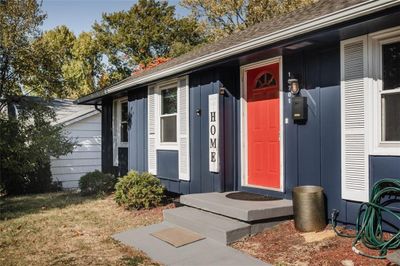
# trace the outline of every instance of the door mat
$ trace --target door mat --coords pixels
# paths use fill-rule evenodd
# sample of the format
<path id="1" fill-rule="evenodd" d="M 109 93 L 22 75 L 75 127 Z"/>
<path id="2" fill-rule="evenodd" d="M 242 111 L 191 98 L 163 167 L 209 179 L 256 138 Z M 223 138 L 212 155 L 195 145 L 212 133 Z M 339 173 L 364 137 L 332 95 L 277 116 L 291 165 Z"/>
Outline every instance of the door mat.
<path id="1" fill-rule="evenodd" d="M 268 196 L 261 195 L 253 193 L 243 192 L 234 192 L 227 194 L 226 197 L 232 199 L 236 200 L 255 201 L 268 201 L 281 200 L 281 198 L 279 198 Z"/>
<path id="2" fill-rule="evenodd" d="M 177 248 L 203 239 L 206 238 L 196 233 L 183 228 L 173 227 L 174 228 L 169 228 L 158 231 L 151 233 L 151 235 Z"/>

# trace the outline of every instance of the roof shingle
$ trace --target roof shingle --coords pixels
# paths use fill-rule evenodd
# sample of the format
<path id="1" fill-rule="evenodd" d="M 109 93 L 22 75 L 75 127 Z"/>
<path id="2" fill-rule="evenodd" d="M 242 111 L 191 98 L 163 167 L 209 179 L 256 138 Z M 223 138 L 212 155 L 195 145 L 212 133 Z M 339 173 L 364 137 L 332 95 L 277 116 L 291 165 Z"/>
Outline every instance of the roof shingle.
<path id="1" fill-rule="evenodd" d="M 165 63 L 148 70 L 138 73 L 123 80 L 105 89 L 84 97 L 78 100 L 79 104 L 95 98 L 99 98 L 107 94 L 114 92 L 114 88 L 118 87 L 118 91 L 135 82 L 135 80 L 150 77 L 161 72 L 183 65 L 193 62 L 195 62 L 212 54 L 216 54 L 228 49 L 232 49 L 244 43 L 251 42 L 270 34 L 277 33 L 296 26 L 300 23 L 314 20 L 351 7 L 361 4 L 365 4 L 375 2 L 371 0 L 320 0 L 306 7 L 281 16 L 276 17 L 254 25 L 243 30 L 209 44 L 206 44 L 196 48 L 189 52 L 173 59 Z M 155 78 L 149 82 L 157 80 Z M 209 60 L 207 63 L 211 63 Z"/>

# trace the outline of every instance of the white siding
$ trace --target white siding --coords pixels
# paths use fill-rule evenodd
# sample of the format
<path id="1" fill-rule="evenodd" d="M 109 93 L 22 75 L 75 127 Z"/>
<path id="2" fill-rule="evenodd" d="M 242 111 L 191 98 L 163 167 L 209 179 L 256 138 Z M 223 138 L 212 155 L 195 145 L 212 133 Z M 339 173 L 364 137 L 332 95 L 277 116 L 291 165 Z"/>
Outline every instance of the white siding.
<path id="1" fill-rule="evenodd" d="M 96 170 L 96 169 L 101 170 L 101 114 L 99 113 L 76 122 L 69 125 L 65 126 L 65 131 L 70 137 L 76 141 L 78 145 L 75 147 L 73 152 L 59 158 L 51 158 L 51 170 L 54 181 L 61 181 L 64 188 L 74 188 L 78 187 L 79 178 L 86 173 Z"/>

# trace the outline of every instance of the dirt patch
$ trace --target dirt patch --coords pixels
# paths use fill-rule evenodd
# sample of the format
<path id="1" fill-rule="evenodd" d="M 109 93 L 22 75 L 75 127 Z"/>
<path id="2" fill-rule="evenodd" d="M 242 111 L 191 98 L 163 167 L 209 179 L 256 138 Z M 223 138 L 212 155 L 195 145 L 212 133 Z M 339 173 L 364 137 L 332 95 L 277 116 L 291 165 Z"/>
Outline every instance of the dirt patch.
<path id="1" fill-rule="evenodd" d="M 303 235 L 296 231 L 293 221 L 289 221 L 276 226 L 264 232 L 232 244 L 232 247 L 241 250 L 266 262 L 276 265 L 342 265 L 343 261 L 351 262 L 355 265 L 389 265 L 389 260 L 381 260 L 371 259 L 355 254 L 351 248 L 352 239 L 335 236 L 331 233 L 332 229 L 329 225 L 325 230 L 317 233 Z M 377 255 L 377 252 L 369 250 L 363 248 L 362 250 L 371 254 Z M 354 233 L 348 229 L 346 233 Z"/>
<path id="2" fill-rule="evenodd" d="M 101 198 L 82 197 L 75 193 L 53 193 L 39 195 L 10 198 L 0 201 L 0 265 L 158 265 L 152 261 L 144 254 L 132 248 L 122 245 L 110 237 L 114 234 L 132 228 L 156 223 L 162 221 L 162 209 L 171 208 L 172 204 L 162 207 L 155 208 L 150 210 L 128 211 L 118 206 L 114 201 L 112 196 Z"/>

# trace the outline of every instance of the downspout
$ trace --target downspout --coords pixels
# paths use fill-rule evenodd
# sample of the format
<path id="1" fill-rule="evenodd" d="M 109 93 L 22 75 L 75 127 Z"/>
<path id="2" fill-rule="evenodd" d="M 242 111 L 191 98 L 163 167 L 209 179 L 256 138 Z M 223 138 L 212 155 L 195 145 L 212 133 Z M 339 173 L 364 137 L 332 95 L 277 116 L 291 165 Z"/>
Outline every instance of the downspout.
<path id="1" fill-rule="evenodd" d="M 101 113 L 102 113 L 102 109 L 99 108 L 98 103 L 97 101 L 94 106 L 96 110 L 100 112 Z"/>

